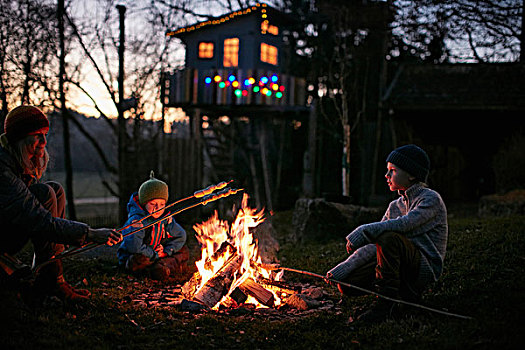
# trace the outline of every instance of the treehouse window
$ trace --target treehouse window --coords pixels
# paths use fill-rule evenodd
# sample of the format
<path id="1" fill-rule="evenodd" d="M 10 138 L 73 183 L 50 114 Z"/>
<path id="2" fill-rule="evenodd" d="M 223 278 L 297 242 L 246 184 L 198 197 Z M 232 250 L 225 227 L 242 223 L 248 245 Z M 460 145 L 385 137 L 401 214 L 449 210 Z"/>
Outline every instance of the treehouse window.
<path id="1" fill-rule="evenodd" d="M 263 43 L 261 43 L 260 52 L 260 61 L 268 63 L 274 65 L 278 65 L 278 51 L 277 47 Z"/>
<path id="2" fill-rule="evenodd" d="M 214 54 L 214 43 L 212 42 L 201 42 L 199 43 L 198 52 L 198 57 L 201 59 L 209 59 L 213 58 Z"/>
<path id="3" fill-rule="evenodd" d="M 277 35 L 279 34 L 279 30 L 277 26 L 271 25 L 269 24 L 268 20 L 265 20 L 261 22 L 261 33 L 264 34 L 268 33 L 273 35 Z"/>
<path id="4" fill-rule="evenodd" d="M 239 39 L 237 38 L 229 38 L 224 40 L 224 49 L 223 66 L 226 67 L 236 67 L 238 66 L 239 44 Z"/>

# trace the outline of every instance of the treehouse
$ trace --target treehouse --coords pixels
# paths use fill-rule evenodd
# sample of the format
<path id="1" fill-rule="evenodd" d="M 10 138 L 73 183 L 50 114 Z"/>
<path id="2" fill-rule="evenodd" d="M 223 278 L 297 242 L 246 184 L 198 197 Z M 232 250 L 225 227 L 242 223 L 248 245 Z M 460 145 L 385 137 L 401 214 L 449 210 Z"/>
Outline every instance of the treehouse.
<path id="1" fill-rule="evenodd" d="M 180 39 L 186 47 L 185 61 L 186 65 L 184 69 L 165 75 L 163 81 L 163 102 L 167 107 L 206 106 L 278 106 L 284 108 L 305 107 L 305 79 L 286 74 L 286 67 L 290 64 L 285 57 L 290 57 L 283 52 L 287 49 L 283 40 L 283 29 L 290 20 L 286 15 L 264 4 L 257 4 L 252 7 L 166 33 Z"/>
<path id="2" fill-rule="evenodd" d="M 168 36 L 180 39 L 186 48 L 184 69 L 163 74 L 161 99 L 164 107 L 182 108 L 189 117 L 191 140 L 198 148 L 199 159 L 189 159 L 185 164 L 201 163 L 200 172 L 193 169 L 189 171 L 202 179 L 202 184 L 211 183 L 225 179 L 234 179 L 248 190 L 258 207 L 265 207 L 271 210 L 276 202 L 289 201 L 283 206 L 292 206 L 298 195 L 303 176 L 303 159 L 308 143 L 308 121 L 311 108 L 307 105 L 305 79 L 290 74 L 292 53 L 284 38 L 285 27 L 294 21 L 291 17 L 265 4 L 257 4 L 251 7 L 168 32 Z M 185 182 L 186 178 L 182 177 L 175 181 Z"/>

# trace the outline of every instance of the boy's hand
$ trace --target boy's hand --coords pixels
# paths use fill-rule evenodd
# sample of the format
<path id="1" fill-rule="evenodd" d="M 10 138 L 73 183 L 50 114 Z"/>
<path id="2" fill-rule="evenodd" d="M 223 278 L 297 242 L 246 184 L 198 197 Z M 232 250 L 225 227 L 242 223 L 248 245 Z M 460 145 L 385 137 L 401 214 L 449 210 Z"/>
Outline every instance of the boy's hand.
<path id="1" fill-rule="evenodd" d="M 131 226 L 134 228 L 141 228 L 145 225 L 141 224 L 143 223 L 141 222 L 137 220 L 138 221 L 134 221 Z"/>
<path id="2" fill-rule="evenodd" d="M 87 238 L 91 241 L 97 243 L 106 244 L 109 246 L 119 243 L 122 239 L 122 235 L 114 230 L 106 228 L 95 229 L 89 228 Z"/>
<path id="3" fill-rule="evenodd" d="M 330 285 L 334 285 L 334 284 L 330 279 L 334 278 L 333 277 L 331 273 L 327 272 L 324 279 L 325 282 Z"/>
<path id="4" fill-rule="evenodd" d="M 350 255 L 354 252 L 354 248 L 351 242 L 347 240 L 346 248 L 349 255 L 350 253 Z"/>
<path id="5" fill-rule="evenodd" d="M 164 252 L 164 249 L 162 245 L 160 244 L 155 248 L 155 252 L 156 251 L 159 258 L 163 258 L 164 257 L 168 255 Z"/>

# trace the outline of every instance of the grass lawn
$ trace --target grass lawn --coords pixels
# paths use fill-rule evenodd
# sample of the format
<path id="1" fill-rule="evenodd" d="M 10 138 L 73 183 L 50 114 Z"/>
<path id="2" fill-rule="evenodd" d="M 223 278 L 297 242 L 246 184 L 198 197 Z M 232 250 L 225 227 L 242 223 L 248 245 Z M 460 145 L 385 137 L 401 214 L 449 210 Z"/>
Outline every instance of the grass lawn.
<path id="1" fill-rule="evenodd" d="M 522 349 L 525 338 L 525 257 L 524 216 L 480 219 L 474 216 L 454 216 L 449 220 L 450 232 L 445 270 L 441 279 L 424 297 L 423 303 L 428 306 L 471 317 L 467 320 L 419 310 L 400 320 L 365 326 L 350 325 L 346 322 L 355 310 L 367 307 L 373 299 L 369 296 L 345 299 L 345 307 L 342 312 L 316 312 L 302 317 L 275 319 L 250 314 L 233 316 L 212 312 L 198 313 L 184 312 L 176 307 L 138 307 L 125 302 L 127 294 L 140 292 L 149 293 L 158 287 L 154 281 L 132 278 L 118 271 L 111 260 L 70 258 L 65 264 L 67 278 L 73 284 L 83 281 L 93 293 L 92 300 L 79 305 L 66 305 L 59 303 L 50 303 L 31 308 L 22 303 L 12 291 L 1 290 L 0 301 L 2 305 L 0 345 L 2 349 L 60 349 L 64 348 L 111 349 L 307 349 Z M 324 275 L 326 271 L 346 257 L 344 240 L 296 245 L 286 242 L 286 234 L 291 228 L 291 212 L 276 214 L 273 221 L 281 242 L 280 259 L 282 265 Z M 339 298 L 335 289 L 319 279 L 287 272 L 288 280 L 307 282 L 323 287 L 336 302 Z M 190 238 L 189 245 L 196 244 Z"/>

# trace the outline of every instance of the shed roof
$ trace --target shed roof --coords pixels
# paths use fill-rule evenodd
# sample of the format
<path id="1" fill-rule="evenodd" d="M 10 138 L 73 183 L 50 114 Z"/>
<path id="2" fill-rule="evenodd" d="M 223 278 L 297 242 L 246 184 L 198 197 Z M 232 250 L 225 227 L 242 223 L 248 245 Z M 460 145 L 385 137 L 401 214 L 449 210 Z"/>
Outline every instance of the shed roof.
<path id="1" fill-rule="evenodd" d="M 525 65 L 520 63 L 511 64 L 467 64 L 433 65 L 401 65 L 394 74 L 390 86 L 387 90 L 383 99 L 386 105 L 395 109 L 415 109 L 426 110 L 430 109 L 455 110 L 463 109 L 496 110 L 525 110 Z"/>

